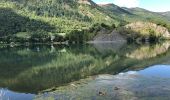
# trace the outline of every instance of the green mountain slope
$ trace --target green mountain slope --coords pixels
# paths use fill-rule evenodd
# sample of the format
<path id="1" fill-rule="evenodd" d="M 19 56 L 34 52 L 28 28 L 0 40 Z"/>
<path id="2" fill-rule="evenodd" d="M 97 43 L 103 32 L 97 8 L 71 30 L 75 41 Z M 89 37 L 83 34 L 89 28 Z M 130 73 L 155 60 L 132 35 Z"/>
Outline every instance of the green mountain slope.
<path id="1" fill-rule="evenodd" d="M 170 11 L 168 12 L 161 12 L 160 14 L 164 16 L 168 19 L 170 20 Z"/>
<path id="2" fill-rule="evenodd" d="M 104 5 L 100 4 L 98 5 L 100 6 L 107 10 L 112 12 L 112 13 L 117 15 L 117 16 L 126 14 L 129 15 L 134 15 L 132 13 L 124 9 L 123 9 L 120 7 L 114 4 L 102 4 Z"/>
<path id="3" fill-rule="evenodd" d="M 25 10 L 25 9 L 36 14 L 38 16 L 56 17 L 65 17 L 69 19 L 75 19 L 79 21 L 93 21 L 91 20 L 100 21 L 108 21 L 104 18 L 105 14 L 100 10 L 99 9 L 98 5 L 97 5 L 93 2 L 90 0 L 85 1 L 87 2 L 82 2 L 85 0 L 6 0 L 13 3 L 17 7 Z"/>
<path id="4" fill-rule="evenodd" d="M 100 5 L 100 6 L 116 15 L 121 17 L 123 19 L 128 22 L 132 22 L 140 20 L 142 20 L 146 21 L 146 20 L 150 21 L 155 20 L 153 21 L 160 20 L 166 22 L 168 22 L 166 21 L 170 22 L 170 20 L 166 17 L 159 13 L 153 12 L 140 8 L 136 7 L 137 8 L 132 8 L 120 7 L 116 5 L 112 4 L 107 4 L 105 5 Z"/>
<path id="5" fill-rule="evenodd" d="M 169 23 L 170 21 L 167 16 L 163 16 L 162 14 L 148 11 L 140 8 L 135 8 L 131 9 L 127 8 L 122 8 L 113 4 L 101 5 L 96 5 L 93 1 L 89 0 L 1 0 L 0 3 L 0 41 L 7 41 L 8 43 L 13 42 L 20 41 L 26 41 L 45 42 L 54 40 L 58 42 L 65 41 L 69 39 L 80 41 L 79 40 L 83 41 L 83 38 L 85 38 L 88 40 L 95 36 L 99 30 L 104 29 L 101 27 L 105 27 L 109 28 L 107 25 L 111 26 L 114 25 L 118 26 L 119 25 L 140 20 L 141 21 L 150 21 L 155 22 L 163 26 L 170 27 Z"/>
<path id="6" fill-rule="evenodd" d="M 170 30 L 170 21 L 169 17 L 168 17 L 156 12 L 152 12 L 141 8 L 134 8 L 128 9 L 126 8 L 128 11 L 138 16 L 139 17 L 134 17 L 138 20 L 142 19 L 144 21 L 152 22 L 153 23 L 157 23 L 155 24 L 160 25 L 164 27 L 168 28 L 169 32 Z M 132 20 L 133 22 L 133 17 Z"/>
<path id="7" fill-rule="evenodd" d="M 6 36 L 10 36 L 10 39 L 12 36 L 17 37 L 25 37 L 26 39 L 30 37 L 34 37 L 37 38 L 41 37 L 46 38 L 44 37 L 50 38 L 51 34 L 54 35 L 61 33 L 63 34 L 67 34 L 72 33 L 76 30 L 87 30 L 91 28 L 94 24 L 99 23 L 104 23 L 108 25 L 117 24 L 119 23 L 119 19 L 118 19 L 112 15 L 110 15 L 107 11 L 96 4 L 90 0 L 1 0 L 0 3 L 0 16 L 1 26 L 0 31 L 0 35 L 3 39 Z M 31 28 L 29 27 L 33 28 L 35 29 L 29 29 Z M 18 17 L 13 17 L 16 16 Z M 23 20 L 21 19 L 24 18 Z M 41 23 L 36 23 L 39 22 Z"/>
<path id="8" fill-rule="evenodd" d="M 138 8 L 130 8 L 132 9 L 124 8 L 127 10 L 132 13 L 145 19 L 149 20 L 153 19 L 154 20 L 158 20 L 165 21 L 166 23 L 166 21 L 170 22 L 170 20 L 167 19 L 167 18 L 156 12 L 152 12 L 141 8 L 136 7 Z"/>
<path id="9" fill-rule="evenodd" d="M 149 11 L 141 8 L 135 7 L 137 8 L 131 8 L 119 7 L 113 4 L 105 4 L 107 5 L 102 5 L 101 7 L 108 11 L 117 16 L 127 22 L 131 23 L 137 21 L 145 21 L 155 23 L 158 25 L 160 25 L 169 29 L 170 32 L 170 21 L 169 12 L 162 13 L 154 12 Z"/>

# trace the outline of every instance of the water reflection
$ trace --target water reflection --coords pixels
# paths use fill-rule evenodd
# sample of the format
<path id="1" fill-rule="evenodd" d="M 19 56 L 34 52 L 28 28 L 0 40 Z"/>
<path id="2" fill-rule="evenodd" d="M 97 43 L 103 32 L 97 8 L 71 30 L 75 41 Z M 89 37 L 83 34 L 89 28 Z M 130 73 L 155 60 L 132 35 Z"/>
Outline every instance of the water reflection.
<path id="1" fill-rule="evenodd" d="M 158 66 L 153 66 L 141 71 L 129 71 L 124 73 L 120 73 L 116 75 L 100 75 L 95 77 L 91 77 L 87 79 L 79 81 L 80 82 L 74 82 L 67 86 L 57 88 L 57 90 L 52 92 L 48 92 L 45 96 L 41 94 L 34 99 L 41 99 L 41 98 L 45 99 L 49 98 L 53 98 L 53 100 L 57 99 L 66 100 L 70 100 L 70 98 L 74 99 L 74 100 L 78 99 L 83 100 L 88 100 L 92 99 L 97 100 L 169 100 L 170 98 L 170 85 L 169 87 L 170 81 L 170 76 L 166 76 L 169 75 L 170 69 L 169 65 L 160 65 Z M 165 70 L 165 73 L 160 72 Z"/>
<path id="2" fill-rule="evenodd" d="M 139 47 L 141 48 L 135 49 L 135 50 L 131 52 L 126 54 L 127 57 L 132 58 L 139 59 L 143 59 L 152 58 L 164 53 L 166 53 L 170 46 L 170 44 L 168 40 L 167 42 L 159 43 L 161 44 L 150 45 L 146 45 Z"/>
<path id="3" fill-rule="evenodd" d="M 155 78 L 170 78 L 170 65 L 154 65 L 156 66 L 152 66 L 143 70 L 139 71 L 140 74 L 144 76 L 147 76 Z"/>
<path id="4" fill-rule="evenodd" d="M 63 45 L 59 46 L 51 45 L 44 45 L 20 46 L 11 48 L 7 46 L 0 46 L 0 85 L 2 92 L 4 88 L 10 89 L 13 94 L 17 93 L 27 93 L 36 94 L 41 92 L 44 90 L 52 88 L 56 88 L 61 86 L 66 85 L 71 82 L 77 81 L 81 79 L 87 78 L 88 76 L 92 76 L 100 74 L 117 74 L 123 71 L 132 70 L 137 70 L 145 68 L 148 66 L 165 63 L 166 61 L 166 65 L 170 56 L 168 41 L 167 43 L 148 45 L 138 45 L 134 44 L 128 45 L 125 44 L 114 47 L 115 44 L 110 44 L 108 50 L 106 45 L 95 44 L 93 45 L 72 45 L 68 46 L 68 45 L 63 46 Z M 105 46 L 104 49 L 101 50 L 102 46 Z M 142 49 L 146 47 L 148 49 Z M 20 96 L 23 98 L 25 97 Z M 6 93 L 9 94 L 9 92 Z M 29 94 L 24 94 L 27 95 Z"/>
<path id="5" fill-rule="evenodd" d="M 13 92 L 6 89 L 0 89 L 0 100 L 30 100 L 34 99 L 34 96 L 36 95 L 31 94 L 19 93 Z"/>

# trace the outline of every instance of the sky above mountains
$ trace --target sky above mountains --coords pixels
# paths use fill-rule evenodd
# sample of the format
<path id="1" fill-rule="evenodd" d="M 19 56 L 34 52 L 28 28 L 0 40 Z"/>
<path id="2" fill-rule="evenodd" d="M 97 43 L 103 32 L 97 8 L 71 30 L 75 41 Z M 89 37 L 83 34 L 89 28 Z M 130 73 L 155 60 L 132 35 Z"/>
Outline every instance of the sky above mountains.
<path id="1" fill-rule="evenodd" d="M 134 7 L 138 7 L 146 9 L 151 11 L 158 12 L 163 12 L 170 11 L 170 0 L 92 0 L 95 2 L 101 4 L 113 3 L 119 6 L 123 7 L 127 7 L 129 8 Z"/>

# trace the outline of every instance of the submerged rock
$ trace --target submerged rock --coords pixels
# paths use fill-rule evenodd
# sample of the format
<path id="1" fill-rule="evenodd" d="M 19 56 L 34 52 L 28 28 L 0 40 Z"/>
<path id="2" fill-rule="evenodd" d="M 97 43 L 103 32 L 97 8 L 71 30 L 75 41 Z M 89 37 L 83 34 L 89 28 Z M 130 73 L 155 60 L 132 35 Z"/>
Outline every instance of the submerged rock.
<path id="1" fill-rule="evenodd" d="M 114 90 L 119 90 L 119 88 L 118 87 L 114 87 Z"/>
<path id="2" fill-rule="evenodd" d="M 99 95 L 102 96 L 106 95 L 106 92 L 99 91 Z"/>

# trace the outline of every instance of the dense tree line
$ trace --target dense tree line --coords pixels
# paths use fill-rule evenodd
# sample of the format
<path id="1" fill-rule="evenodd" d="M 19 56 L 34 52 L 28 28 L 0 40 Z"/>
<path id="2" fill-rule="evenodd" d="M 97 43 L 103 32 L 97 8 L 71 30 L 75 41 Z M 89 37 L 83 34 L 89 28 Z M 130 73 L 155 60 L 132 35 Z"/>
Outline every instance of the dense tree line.
<path id="1" fill-rule="evenodd" d="M 79 12 L 79 7 L 78 9 L 79 4 L 73 0 L 2 0 L 6 2 L 8 2 L 9 1 L 15 3 L 18 8 L 21 9 L 25 9 L 35 13 L 38 16 L 56 17 L 66 17 L 70 19 L 76 19 L 80 21 L 92 21 L 90 20 L 92 19 L 87 16 L 80 13 Z"/>
<path id="2" fill-rule="evenodd" d="M 97 31 L 99 31 L 102 27 L 108 29 L 108 30 L 112 28 L 111 27 L 103 23 L 101 24 L 98 23 L 98 24 L 91 25 L 91 28 L 85 29 L 80 29 L 78 28 L 74 30 L 69 31 L 63 36 L 54 31 L 58 30 L 60 31 L 62 31 L 58 29 L 54 29 L 57 28 L 47 23 L 29 18 L 30 17 L 24 17 L 18 14 L 11 9 L 9 8 L 0 8 L 0 20 L 1 18 L 0 25 L 1 25 L 0 30 L 0 41 L 3 42 L 8 43 L 15 42 L 13 43 L 18 42 L 22 43 L 25 42 L 39 42 L 43 43 L 52 42 L 63 42 L 68 41 L 71 43 L 73 42 L 78 43 L 82 43 L 91 39 L 96 35 Z M 52 33 L 53 31 L 54 33 Z"/>
<path id="3" fill-rule="evenodd" d="M 126 16 L 125 16 L 123 20 L 120 16 L 115 15 L 111 12 L 100 7 L 94 3 L 89 1 L 90 5 L 86 4 L 82 4 L 78 3 L 78 0 L 1 0 L 0 5 L 0 41 L 3 42 L 7 43 L 16 42 L 64 42 L 66 41 L 78 43 L 83 43 L 81 42 L 92 40 L 99 30 L 103 28 L 110 30 L 116 27 L 121 27 L 127 24 L 131 20 L 127 21 Z M 150 16 L 147 20 L 156 22 L 159 25 L 166 27 L 170 29 L 170 25 L 163 21 L 155 19 L 157 17 L 153 17 L 153 19 L 152 20 Z M 134 21 L 136 17 L 132 17 Z M 144 18 L 140 20 L 145 20 L 145 18 Z M 149 37 L 152 37 L 152 33 L 151 36 Z"/>
<path id="4" fill-rule="evenodd" d="M 0 25 L 3 27 L 0 27 L 0 41 L 3 42 L 5 41 L 6 43 L 15 42 L 61 42 L 69 40 L 70 41 L 78 41 L 82 42 L 82 35 L 84 40 L 85 41 L 91 39 L 95 36 L 94 35 L 92 31 L 93 29 L 95 30 L 97 26 L 102 26 L 95 23 L 104 23 L 110 26 L 113 22 L 113 20 L 106 20 L 105 15 L 105 14 L 101 12 L 97 7 L 97 9 L 94 7 L 98 5 L 93 5 L 93 6 L 77 3 L 77 0 L 2 0 L 0 3 Z M 74 40 L 75 37 L 80 39 L 78 39 Z M 61 34 L 66 34 L 64 35 L 59 35 Z M 91 27 L 96 26 L 93 28 Z"/>

